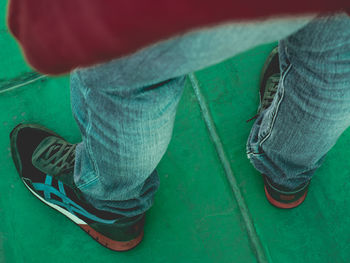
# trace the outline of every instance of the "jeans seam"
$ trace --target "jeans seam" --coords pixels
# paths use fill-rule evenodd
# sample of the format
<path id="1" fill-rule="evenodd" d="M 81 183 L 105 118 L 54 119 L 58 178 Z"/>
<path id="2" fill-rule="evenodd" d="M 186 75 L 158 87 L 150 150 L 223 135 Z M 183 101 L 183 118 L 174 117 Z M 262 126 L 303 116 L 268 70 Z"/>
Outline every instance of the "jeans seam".
<path id="1" fill-rule="evenodd" d="M 83 186 L 84 186 L 91 183 L 91 182 L 96 180 L 99 176 L 100 173 L 99 172 L 98 167 L 94 158 L 93 157 L 93 153 L 91 147 L 90 138 L 89 140 L 90 132 L 92 127 L 91 116 L 91 112 L 89 108 L 87 106 L 87 123 L 85 143 L 88 156 L 88 157 L 92 162 L 93 167 L 96 174 L 96 175 L 93 179 L 88 182 L 83 184 Z M 88 90 L 86 83 L 82 81 L 82 80 L 80 77 L 79 71 L 77 71 L 77 75 L 79 79 L 82 83 L 83 89 L 83 94 L 85 101 L 87 101 L 89 96 L 90 90 Z"/>
<path id="2" fill-rule="evenodd" d="M 259 144 L 259 148 L 262 148 L 263 143 L 269 138 L 272 132 L 272 130 L 274 126 L 279 110 L 280 105 L 283 100 L 284 96 L 284 81 L 286 76 L 289 72 L 292 66 L 291 64 L 290 64 L 283 75 L 280 84 L 281 84 L 281 88 L 282 92 L 281 97 L 279 100 L 275 110 L 275 114 L 274 115 L 267 133 L 264 138 L 263 138 Z"/>
<path id="3" fill-rule="evenodd" d="M 88 153 L 96 174 L 96 178 L 98 178 L 100 173 L 95 159 L 91 148 L 91 144 L 89 139 L 90 133 L 92 127 L 91 116 L 91 112 L 88 108 L 88 126 L 86 132 L 87 136 L 86 137 L 86 144 Z"/>
<path id="4" fill-rule="evenodd" d="M 99 176 L 96 176 L 94 177 L 90 180 L 82 184 L 77 186 L 80 190 L 81 190 L 87 187 L 91 184 L 97 181 L 98 177 Z"/>

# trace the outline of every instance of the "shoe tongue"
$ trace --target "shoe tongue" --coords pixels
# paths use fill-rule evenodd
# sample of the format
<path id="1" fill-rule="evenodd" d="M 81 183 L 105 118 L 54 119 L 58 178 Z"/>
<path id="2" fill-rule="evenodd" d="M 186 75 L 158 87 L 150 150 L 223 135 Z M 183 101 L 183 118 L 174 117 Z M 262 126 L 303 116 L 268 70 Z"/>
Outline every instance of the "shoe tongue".
<path id="1" fill-rule="evenodd" d="M 43 156 L 47 150 L 55 144 L 57 144 L 61 145 L 66 142 L 61 139 L 57 137 L 53 136 L 48 136 L 50 137 L 47 137 L 43 140 L 41 142 L 36 148 L 33 153 L 32 158 L 32 163 L 34 167 L 47 174 L 54 175 L 59 174 L 57 173 L 63 172 L 59 169 L 60 168 L 53 165 L 46 160 Z M 54 154 L 54 152 L 51 153 Z"/>

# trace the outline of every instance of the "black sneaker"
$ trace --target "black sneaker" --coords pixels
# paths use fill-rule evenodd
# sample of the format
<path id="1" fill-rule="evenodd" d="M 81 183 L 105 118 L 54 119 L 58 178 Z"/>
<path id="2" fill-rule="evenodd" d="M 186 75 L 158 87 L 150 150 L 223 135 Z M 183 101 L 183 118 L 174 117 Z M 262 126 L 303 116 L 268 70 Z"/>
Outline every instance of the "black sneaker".
<path id="1" fill-rule="evenodd" d="M 284 209 L 289 209 L 294 208 L 298 206 L 305 200 L 308 190 L 310 182 L 305 183 L 295 189 L 289 189 L 282 186 L 277 185 L 271 182 L 266 175 L 263 175 L 264 181 L 264 186 L 265 194 L 269 202 L 276 207 Z"/>
<path id="2" fill-rule="evenodd" d="M 265 63 L 263 67 L 261 75 L 260 90 L 260 105 L 258 109 L 258 114 L 257 116 L 271 105 L 275 95 L 277 91 L 280 78 L 280 69 L 278 51 L 278 46 L 272 50 Z M 276 207 L 286 209 L 293 208 L 301 204 L 305 200 L 310 182 L 304 184 L 295 189 L 289 189 L 275 184 L 269 180 L 267 176 L 263 174 L 265 193 L 267 198 L 270 203 Z"/>
<path id="3" fill-rule="evenodd" d="M 14 163 L 22 181 L 32 194 L 44 203 L 58 211 L 66 216 L 80 227 L 98 242 L 108 248 L 117 251 L 125 251 L 133 248 L 140 243 L 143 237 L 143 230 L 145 215 L 143 214 L 132 217 L 128 217 L 104 211 L 98 210 L 84 200 L 79 190 L 75 185 L 73 180 L 73 176 L 75 157 L 75 149 L 76 145 L 66 142 L 63 138 L 51 131 L 38 125 L 32 124 L 20 124 L 12 130 L 10 135 L 11 143 L 11 152 Z"/>
<path id="4" fill-rule="evenodd" d="M 266 60 L 261 73 L 260 80 L 260 88 L 259 90 L 260 104 L 257 111 L 257 114 L 245 122 L 249 122 L 256 119 L 262 112 L 270 106 L 277 91 L 280 78 L 280 69 L 278 51 L 278 47 L 275 47 L 270 53 Z"/>
<path id="5" fill-rule="evenodd" d="M 280 78 L 280 69 L 278 51 L 278 47 L 275 47 L 270 53 L 266 60 L 261 73 L 259 94 L 260 96 L 260 104 L 258 110 L 258 114 L 259 114 L 270 106 L 277 91 Z"/>

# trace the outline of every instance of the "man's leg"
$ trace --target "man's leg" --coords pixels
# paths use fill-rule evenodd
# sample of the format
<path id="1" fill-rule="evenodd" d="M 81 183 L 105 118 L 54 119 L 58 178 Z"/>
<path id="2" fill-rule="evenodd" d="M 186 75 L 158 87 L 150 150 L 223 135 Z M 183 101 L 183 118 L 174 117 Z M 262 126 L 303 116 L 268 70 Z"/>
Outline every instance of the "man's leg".
<path id="1" fill-rule="evenodd" d="M 73 111 L 82 133 L 83 142 L 78 145 L 76 151 L 75 176 L 75 183 L 85 194 L 86 198 L 97 208 L 128 216 L 133 216 L 144 212 L 152 206 L 153 196 L 159 185 L 158 177 L 155 168 L 165 152 L 171 137 L 176 108 L 182 93 L 185 77 L 176 78 L 156 85 L 126 90 L 121 88 L 108 86 L 109 90 L 102 86 L 100 81 L 86 85 L 78 77 L 83 72 L 79 72 L 71 75 L 71 90 Z"/>
<path id="2" fill-rule="evenodd" d="M 344 130 L 350 125 L 350 17 L 344 14 L 326 17 L 315 20 L 294 34 L 279 42 L 279 50 L 281 77 L 277 92 L 271 105 L 268 109 L 262 112 L 254 124 L 247 145 L 247 152 L 252 164 L 274 184 L 292 190 L 310 181 L 315 171 L 322 163 L 326 154 L 330 150 Z"/>

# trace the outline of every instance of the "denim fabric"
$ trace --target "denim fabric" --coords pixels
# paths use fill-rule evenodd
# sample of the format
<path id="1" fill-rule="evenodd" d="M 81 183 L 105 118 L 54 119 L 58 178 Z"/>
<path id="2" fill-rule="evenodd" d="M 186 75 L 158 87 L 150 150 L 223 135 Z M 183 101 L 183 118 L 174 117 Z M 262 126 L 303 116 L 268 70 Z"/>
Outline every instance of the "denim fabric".
<path id="1" fill-rule="evenodd" d="M 346 15 L 340 14 L 335 16 L 321 17 L 311 22 L 299 31 L 280 42 L 279 47 L 280 65 L 282 74 L 277 93 L 271 106 L 262 113 L 254 124 L 247 145 L 248 156 L 256 169 L 265 174 L 275 183 L 293 189 L 310 180 L 316 169 L 320 167 L 326 154 L 330 150 L 344 130 L 350 125 L 350 18 Z"/>
<path id="2" fill-rule="evenodd" d="M 81 131 L 83 140 L 77 147 L 74 180 L 77 186 L 85 196 L 96 208 L 129 216 L 140 214 L 151 207 L 154 195 L 159 185 L 159 180 L 155 169 L 166 150 L 170 140 L 177 106 L 182 93 L 186 74 L 219 62 L 236 54 L 260 44 L 282 39 L 306 25 L 313 18 L 306 17 L 295 19 L 282 20 L 274 19 L 257 23 L 231 24 L 193 32 L 153 45 L 132 55 L 89 68 L 80 69 L 71 74 L 71 97 L 73 113 Z"/>

